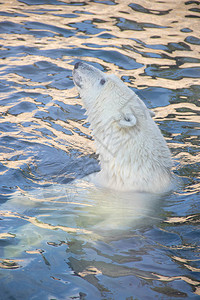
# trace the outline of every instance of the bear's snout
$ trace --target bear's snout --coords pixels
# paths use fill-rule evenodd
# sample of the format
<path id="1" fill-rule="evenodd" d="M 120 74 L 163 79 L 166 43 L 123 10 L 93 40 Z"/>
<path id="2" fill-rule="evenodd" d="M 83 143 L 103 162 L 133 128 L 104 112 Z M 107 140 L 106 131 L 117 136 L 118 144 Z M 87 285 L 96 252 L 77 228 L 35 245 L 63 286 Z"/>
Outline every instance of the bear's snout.
<path id="1" fill-rule="evenodd" d="M 73 80 L 76 86 L 80 88 L 82 88 L 82 84 L 81 86 L 82 80 L 81 75 L 79 74 L 80 72 L 76 69 L 80 68 L 78 67 L 82 65 L 82 62 L 79 62 L 75 63 L 73 71 Z"/>
<path id="2" fill-rule="evenodd" d="M 90 83 L 94 77 L 95 79 L 97 75 L 98 75 L 102 77 L 101 74 L 102 72 L 96 68 L 84 62 L 80 61 L 79 61 L 74 64 L 73 74 L 73 78 L 75 85 L 82 89 L 83 87 L 83 82 L 87 83 L 86 84 L 86 85 Z M 102 81 L 101 84 L 102 86 L 104 83 L 104 81 Z"/>
<path id="3" fill-rule="evenodd" d="M 74 68 L 74 69 L 78 69 L 79 66 L 83 65 L 83 63 L 79 61 L 80 62 L 75 63 Z"/>
<path id="4" fill-rule="evenodd" d="M 93 66 L 90 65 L 84 62 L 80 61 L 76 62 L 74 66 L 74 70 L 80 69 L 84 71 L 87 71 L 92 72 L 96 74 L 97 73 L 102 73 L 102 72 Z"/>

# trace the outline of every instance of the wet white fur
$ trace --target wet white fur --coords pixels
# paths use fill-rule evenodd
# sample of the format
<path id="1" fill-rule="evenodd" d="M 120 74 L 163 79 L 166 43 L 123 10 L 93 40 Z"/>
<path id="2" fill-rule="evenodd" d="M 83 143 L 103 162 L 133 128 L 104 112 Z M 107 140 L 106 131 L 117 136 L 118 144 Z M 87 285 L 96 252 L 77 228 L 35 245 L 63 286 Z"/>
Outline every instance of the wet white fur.
<path id="1" fill-rule="evenodd" d="M 95 183 L 102 186 L 124 191 L 129 190 L 158 193 L 167 191 L 171 182 L 171 171 L 172 164 L 171 155 L 166 143 L 158 127 L 152 119 L 153 113 L 149 111 L 143 101 L 115 75 L 109 75 L 85 63 L 81 63 L 73 70 L 73 78 L 81 97 L 88 116 L 97 151 L 100 161 L 101 171 L 88 177 Z M 106 82 L 101 84 L 102 79 Z"/>

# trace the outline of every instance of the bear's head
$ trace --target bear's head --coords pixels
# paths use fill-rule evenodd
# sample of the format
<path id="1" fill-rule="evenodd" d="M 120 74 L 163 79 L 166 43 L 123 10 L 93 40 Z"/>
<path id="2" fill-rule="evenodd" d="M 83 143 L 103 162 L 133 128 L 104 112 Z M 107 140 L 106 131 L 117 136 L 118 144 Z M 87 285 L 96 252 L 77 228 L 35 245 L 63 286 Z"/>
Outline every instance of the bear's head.
<path id="1" fill-rule="evenodd" d="M 118 77 L 113 74 L 107 74 L 92 66 L 82 62 L 77 62 L 74 67 L 73 74 L 73 79 L 82 99 L 84 105 L 88 113 L 89 117 L 89 121 L 91 122 L 91 115 L 95 116 L 97 111 L 101 111 L 101 119 L 103 123 L 107 125 L 114 121 L 118 126 L 120 128 L 129 128 L 135 126 L 139 122 L 154 115 L 154 113 L 147 109 L 145 105 L 136 94 L 121 81 Z"/>

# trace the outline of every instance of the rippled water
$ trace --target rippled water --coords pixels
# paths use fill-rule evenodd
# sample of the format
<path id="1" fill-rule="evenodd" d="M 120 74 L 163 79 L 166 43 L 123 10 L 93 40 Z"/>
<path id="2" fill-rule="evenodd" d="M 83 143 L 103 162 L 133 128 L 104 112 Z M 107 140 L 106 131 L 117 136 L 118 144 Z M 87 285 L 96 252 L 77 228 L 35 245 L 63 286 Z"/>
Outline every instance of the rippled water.
<path id="1" fill-rule="evenodd" d="M 99 1 L 13 0 L 0 3 L 0 51 L 1 55 L 0 88 L 0 146 L 1 152 L 0 175 L 0 299 L 135 299 L 200 299 L 200 262 L 199 223 L 200 209 L 199 198 L 200 182 L 199 178 L 200 160 L 199 150 L 200 92 L 200 40 L 199 36 L 200 20 L 200 1 L 133 1 Z M 73 64 L 79 59 L 88 62 L 106 72 L 115 73 L 133 89 L 156 114 L 155 118 L 167 141 L 175 159 L 175 172 L 182 180 L 182 185 L 171 194 L 158 198 L 145 194 L 118 194 L 99 189 L 81 180 L 72 183 L 72 178 L 79 178 L 98 169 L 97 159 L 85 114 L 72 81 Z"/>

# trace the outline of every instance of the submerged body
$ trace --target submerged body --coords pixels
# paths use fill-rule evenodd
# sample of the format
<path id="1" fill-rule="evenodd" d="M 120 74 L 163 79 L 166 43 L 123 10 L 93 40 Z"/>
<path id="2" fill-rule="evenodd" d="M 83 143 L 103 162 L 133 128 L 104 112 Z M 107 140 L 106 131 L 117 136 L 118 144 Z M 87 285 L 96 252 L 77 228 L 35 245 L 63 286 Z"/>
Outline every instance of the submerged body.
<path id="1" fill-rule="evenodd" d="M 168 191 L 172 177 L 171 173 L 172 161 L 170 152 L 166 143 L 158 127 L 152 119 L 153 114 L 146 106 L 140 98 L 116 76 L 112 74 L 108 75 L 93 67 L 85 63 L 80 62 L 75 64 L 73 75 L 74 82 L 77 87 L 87 112 L 88 118 L 94 139 L 102 170 L 87 177 L 96 184 L 101 186 L 123 191 L 133 190 L 138 191 L 158 193 Z"/>

